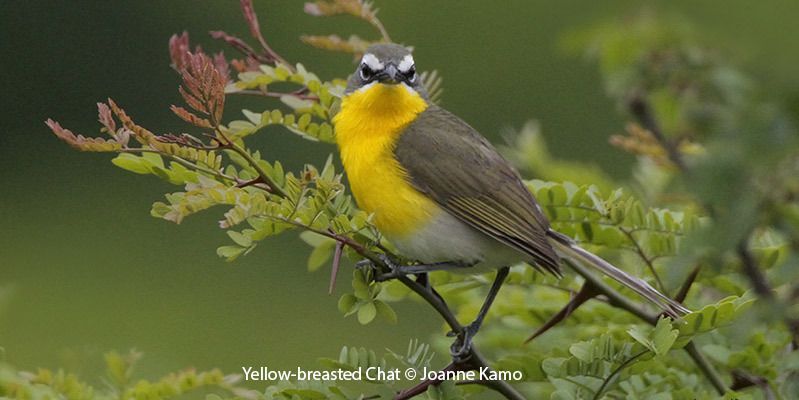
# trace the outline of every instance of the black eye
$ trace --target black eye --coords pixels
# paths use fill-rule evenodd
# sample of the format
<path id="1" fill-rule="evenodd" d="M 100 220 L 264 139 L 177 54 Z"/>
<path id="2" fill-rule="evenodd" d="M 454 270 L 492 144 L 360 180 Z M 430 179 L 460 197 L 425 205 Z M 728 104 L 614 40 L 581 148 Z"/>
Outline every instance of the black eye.
<path id="1" fill-rule="evenodd" d="M 375 72 L 365 64 L 362 64 L 359 70 L 359 75 L 362 81 L 370 81 L 373 77 L 374 79 Z"/>
<path id="2" fill-rule="evenodd" d="M 412 83 L 415 82 L 417 76 L 415 66 L 411 66 L 409 70 L 403 74 L 408 82 Z"/>

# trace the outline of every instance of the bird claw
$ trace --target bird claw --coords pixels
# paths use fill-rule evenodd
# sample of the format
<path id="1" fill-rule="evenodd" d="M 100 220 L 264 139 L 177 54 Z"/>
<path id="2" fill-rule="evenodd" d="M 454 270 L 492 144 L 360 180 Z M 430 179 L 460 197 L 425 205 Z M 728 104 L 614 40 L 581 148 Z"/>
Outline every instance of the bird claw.
<path id="1" fill-rule="evenodd" d="M 364 260 L 357 261 L 355 264 L 355 268 L 360 270 L 367 269 L 371 269 L 375 267 L 374 263 L 369 259 L 362 259 Z"/>
<path id="2" fill-rule="evenodd" d="M 383 264 L 389 267 L 390 272 L 384 273 L 379 272 L 374 262 L 370 259 L 366 259 L 356 262 L 355 267 L 358 269 L 371 269 L 374 273 L 374 282 L 382 282 L 398 278 L 404 275 L 400 266 L 385 254 L 379 254 L 378 256 Z"/>
<path id="3" fill-rule="evenodd" d="M 453 360 L 457 364 L 466 362 L 471 358 L 472 340 L 480 328 L 474 323 L 465 326 L 460 332 L 451 331 L 447 333 L 447 337 L 457 337 L 450 348 L 450 353 Z"/>

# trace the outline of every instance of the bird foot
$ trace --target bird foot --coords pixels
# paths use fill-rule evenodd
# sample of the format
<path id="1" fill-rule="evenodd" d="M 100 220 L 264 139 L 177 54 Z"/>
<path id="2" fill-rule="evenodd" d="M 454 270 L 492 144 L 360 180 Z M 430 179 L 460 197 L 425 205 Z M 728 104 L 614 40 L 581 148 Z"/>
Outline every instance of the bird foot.
<path id="1" fill-rule="evenodd" d="M 479 324 L 473 322 L 466 326 L 459 332 L 452 331 L 447 334 L 448 337 L 457 337 L 450 348 L 450 353 L 454 363 L 458 364 L 466 362 L 471 358 L 472 340 L 479 330 Z"/>
<path id="2" fill-rule="evenodd" d="M 374 273 L 374 281 L 378 282 L 382 282 L 398 278 L 406 274 L 402 271 L 402 267 L 385 254 L 379 254 L 378 256 L 382 263 L 389 267 L 390 271 L 388 272 L 380 272 L 373 261 L 369 259 L 365 259 L 357 262 L 355 265 L 357 269 L 371 269 Z"/>

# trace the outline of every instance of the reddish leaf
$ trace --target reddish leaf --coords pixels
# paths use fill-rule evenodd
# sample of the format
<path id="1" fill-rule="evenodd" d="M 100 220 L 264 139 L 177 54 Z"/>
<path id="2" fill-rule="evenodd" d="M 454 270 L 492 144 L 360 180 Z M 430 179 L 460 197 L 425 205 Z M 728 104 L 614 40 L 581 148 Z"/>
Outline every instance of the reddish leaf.
<path id="1" fill-rule="evenodd" d="M 125 111 L 116 104 L 110 97 L 108 100 L 108 104 L 116 117 L 117 117 L 126 129 L 130 131 L 130 132 L 139 143 L 147 145 L 151 145 L 157 141 L 154 134 L 150 131 L 138 125 L 127 115 Z"/>
<path id="2" fill-rule="evenodd" d="M 266 57 L 255 52 L 255 50 L 240 38 L 230 35 L 223 31 L 211 31 L 210 34 L 212 38 L 224 41 L 225 42 L 246 56 L 252 58 L 264 63 L 271 61 Z"/>
<path id="3" fill-rule="evenodd" d="M 260 63 L 255 59 L 248 57 L 244 59 L 237 59 L 231 60 L 231 66 L 238 72 L 255 71 L 259 71 Z"/>
<path id="4" fill-rule="evenodd" d="M 184 108 L 178 106 L 172 105 L 170 108 L 176 115 L 185 121 L 201 128 L 212 128 L 212 124 L 206 119 L 198 116 L 190 112 Z"/>
<path id="5" fill-rule="evenodd" d="M 100 123 L 104 126 L 106 132 L 111 135 L 114 135 L 116 131 L 116 124 L 113 118 L 110 108 L 104 103 L 97 102 L 98 112 L 98 119 Z"/>
<path id="6" fill-rule="evenodd" d="M 87 138 L 81 135 L 76 135 L 69 130 L 64 128 L 57 122 L 49 118 L 45 123 L 53 132 L 57 137 L 79 151 L 102 152 L 110 152 L 119 150 L 122 147 L 119 143 L 112 139 L 108 140 L 101 138 Z"/>
<path id="7" fill-rule="evenodd" d="M 185 66 L 190 51 L 189 42 L 189 35 L 185 30 L 181 35 L 173 34 L 169 41 L 169 50 L 173 68 L 179 71 Z"/>
<path id="8" fill-rule="evenodd" d="M 196 111 L 209 116 L 211 125 L 219 124 L 224 107 L 224 88 L 227 81 L 217 69 L 213 61 L 204 53 L 189 54 L 188 61 L 181 73 L 183 80 L 183 84 L 179 90 L 187 104 Z"/>
<path id="9" fill-rule="evenodd" d="M 253 5 L 251 0 L 242 0 L 240 1 L 242 12 L 249 26 L 251 35 L 255 38 L 261 37 L 259 24 L 254 10 Z"/>
<path id="10" fill-rule="evenodd" d="M 215 67 L 220 74 L 224 78 L 226 82 L 230 80 L 230 67 L 228 62 L 224 55 L 224 53 L 220 51 L 220 52 L 215 54 L 213 58 L 214 63 Z"/>

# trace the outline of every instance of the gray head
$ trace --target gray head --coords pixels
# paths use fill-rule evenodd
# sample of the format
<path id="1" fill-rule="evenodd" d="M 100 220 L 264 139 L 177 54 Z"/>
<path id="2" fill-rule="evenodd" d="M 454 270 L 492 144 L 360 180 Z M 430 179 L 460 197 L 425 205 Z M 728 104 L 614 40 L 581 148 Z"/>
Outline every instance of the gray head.
<path id="1" fill-rule="evenodd" d="M 419 93 L 422 97 L 426 97 L 426 93 L 420 78 L 417 73 L 413 57 L 410 50 L 403 46 L 396 44 L 376 44 L 367 48 L 355 72 L 350 78 L 347 86 L 346 93 L 350 93 L 366 86 L 377 83 L 391 85 L 400 84 L 405 85 Z"/>

